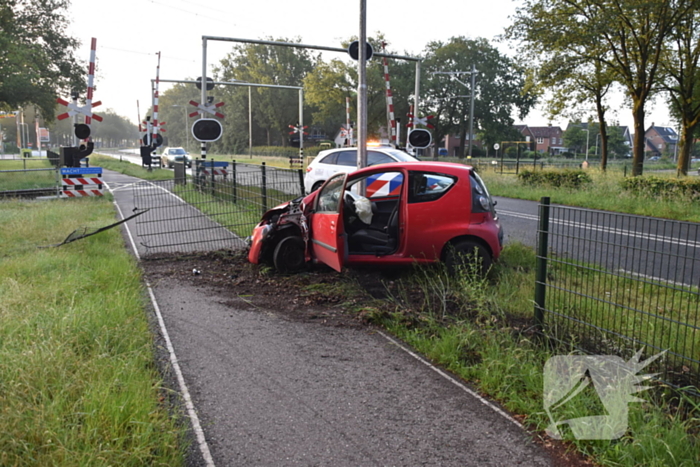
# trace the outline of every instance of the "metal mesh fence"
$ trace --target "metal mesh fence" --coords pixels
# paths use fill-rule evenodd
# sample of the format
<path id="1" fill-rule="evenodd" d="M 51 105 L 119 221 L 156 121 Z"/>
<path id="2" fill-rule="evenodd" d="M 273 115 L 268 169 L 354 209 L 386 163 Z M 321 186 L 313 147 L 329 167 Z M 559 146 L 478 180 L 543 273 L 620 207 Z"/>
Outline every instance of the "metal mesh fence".
<path id="1" fill-rule="evenodd" d="M 540 205 L 535 308 L 536 318 L 546 334 L 554 339 L 590 353 L 616 355 L 629 359 L 642 348 L 645 358 L 666 350 L 665 358 L 651 371 L 659 373 L 662 380 L 674 386 L 687 388 L 692 393 L 699 394 L 700 380 L 700 262 L 697 257 L 700 246 L 700 229 L 698 224 L 560 206 L 551 206 L 545 197 Z"/>
<path id="2" fill-rule="evenodd" d="M 183 169 L 175 180 L 139 182 L 133 186 L 134 200 L 138 210 L 150 210 L 136 220 L 136 229 L 139 241 L 150 253 L 188 253 L 199 251 L 242 248 L 245 244 L 244 239 L 251 234 L 253 228 L 259 221 L 262 214 L 270 208 L 303 194 L 302 174 L 300 170 L 277 169 L 272 167 L 235 163 L 220 163 L 206 164 L 199 163 L 192 167 L 191 174 L 186 176 Z"/>

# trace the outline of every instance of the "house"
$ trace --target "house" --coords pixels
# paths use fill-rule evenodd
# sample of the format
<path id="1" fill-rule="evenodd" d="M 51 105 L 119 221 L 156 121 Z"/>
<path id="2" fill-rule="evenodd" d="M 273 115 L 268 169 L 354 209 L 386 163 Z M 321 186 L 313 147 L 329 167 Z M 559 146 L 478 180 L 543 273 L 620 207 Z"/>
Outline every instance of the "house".
<path id="1" fill-rule="evenodd" d="M 535 151 L 537 152 L 551 154 L 551 155 L 560 154 L 567 150 L 563 144 L 563 130 L 558 126 L 549 125 L 544 127 L 529 127 L 529 129 L 534 138 L 535 144 Z"/>
<path id="2" fill-rule="evenodd" d="M 442 141 L 441 149 L 443 147 L 446 151 L 446 155 L 453 157 L 461 157 L 461 143 L 459 135 L 446 135 Z M 473 135 L 472 147 L 483 149 L 483 142 L 478 140 L 476 135 Z M 468 149 L 469 146 L 470 137 L 468 133 L 465 137 L 465 144 Z"/>
<path id="3" fill-rule="evenodd" d="M 532 142 L 536 141 L 535 140 L 535 136 L 527 125 L 514 125 L 515 130 L 516 130 L 524 136 L 524 137 L 523 141 Z"/>
<path id="4" fill-rule="evenodd" d="M 670 127 L 655 126 L 653 122 L 650 127 L 645 132 L 645 152 L 651 153 L 651 156 L 661 156 L 664 154 L 674 154 L 679 140 L 678 135 L 674 129 Z"/>

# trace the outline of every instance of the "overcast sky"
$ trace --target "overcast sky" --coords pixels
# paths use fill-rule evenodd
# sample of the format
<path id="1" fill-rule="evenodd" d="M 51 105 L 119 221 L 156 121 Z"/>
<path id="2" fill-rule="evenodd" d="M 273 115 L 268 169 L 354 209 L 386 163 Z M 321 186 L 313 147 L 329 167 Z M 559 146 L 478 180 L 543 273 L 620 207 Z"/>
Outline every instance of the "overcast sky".
<path id="1" fill-rule="evenodd" d="M 156 78 L 157 53 L 161 52 L 160 79 L 191 79 L 201 75 L 202 59 L 202 35 L 244 39 L 299 38 L 305 44 L 329 47 L 341 47 L 342 42 L 359 35 L 359 1 L 336 2 L 325 0 L 286 1 L 278 0 L 239 1 L 235 0 L 71 0 L 69 33 L 84 43 L 77 53 L 79 59 L 89 61 L 91 38 L 96 38 L 98 67 L 93 100 L 103 102 L 94 112 L 110 108 L 136 123 L 138 100 L 141 120 L 151 104 L 151 80 Z M 519 2 L 508 0 L 442 0 L 436 3 L 392 0 L 366 0 L 367 35 L 383 32 L 390 45 L 390 49 L 411 55 L 419 54 L 429 41 L 447 41 L 453 36 L 493 39 L 509 24 Z M 208 64 L 216 64 L 236 43 L 209 40 L 207 47 Z M 653 121 L 658 125 L 672 125 L 663 102 L 647 108 L 647 128 Z M 615 116 L 622 124 L 632 126 L 631 112 L 619 98 L 614 105 L 620 109 Z M 550 123 L 541 112 L 534 111 L 523 122 L 535 127 Z M 507 44 L 493 44 L 505 54 L 510 54 L 511 47 Z M 568 120 L 559 118 L 551 123 L 565 127 Z M 172 85 L 161 83 L 159 90 L 161 94 Z"/>

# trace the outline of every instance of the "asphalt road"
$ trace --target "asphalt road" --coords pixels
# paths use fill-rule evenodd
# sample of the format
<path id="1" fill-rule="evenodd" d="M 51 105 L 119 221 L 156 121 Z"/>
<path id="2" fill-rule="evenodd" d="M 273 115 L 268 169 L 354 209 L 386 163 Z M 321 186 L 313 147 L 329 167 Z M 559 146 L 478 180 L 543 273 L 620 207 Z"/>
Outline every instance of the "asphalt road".
<path id="1" fill-rule="evenodd" d="M 149 277 L 156 301 L 206 439 L 206 445 L 216 466 L 246 465 L 408 466 L 425 465 L 459 466 L 510 465 L 543 466 L 555 464 L 546 451 L 532 441 L 517 422 L 455 380 L 411 355 L 376 330 L 363 327 L 337 327 L 288 320 L 274 310 L 250 310 L 232 289 L 226 293 L 179 282 L 176 277 L 166 274 Z M 128 188 L 136 179 L 105 170 L 104 180 L 115 192 L 115 201 L 126 216 L 132 210 Z M 190 465 L 207 465 L 195 448 Z M 127 243 L 134 245 L 127 231 Z"/>
<path id="2" fill-rule="evenodd" d="M 602 265 L 609 269 L 680 284 L 695 285 L 700 284 L 700 224 L 582 209 L 553 206 L 550 213 L 550 231 L 549 250 L 563 256 L 590 263 Z M 505 231 L 505 242 L 517 241 L 534 248 L 537 244 L 538 218 L 538 202 L 496 197 L 498 203 L 496 207 Z"/>

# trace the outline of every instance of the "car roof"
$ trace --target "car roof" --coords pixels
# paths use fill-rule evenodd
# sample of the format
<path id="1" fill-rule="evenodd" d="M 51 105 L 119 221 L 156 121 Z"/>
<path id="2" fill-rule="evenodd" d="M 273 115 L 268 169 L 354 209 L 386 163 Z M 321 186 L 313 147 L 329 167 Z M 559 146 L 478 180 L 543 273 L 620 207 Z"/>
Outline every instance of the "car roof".
<path id="1" fill-rule="evenodd" d="M 413 171 L 440 172 L 451 174 L 456 174 L 468 170 L 473 170 L 473 166 L 457 163 L 447 162 L 419 161 L 417 162 L 400 162 L 375 165 L 351 172 L 350 175 L 354 175 L 360 173 L 369 172 L 384 168 L 394 171 L 398 168 L 402 168 Z"/>
<path id="2" fill-rule="evenodd" d="M 415 157 L 401 149 L 398 149 L 391 146 L 368 146 L 366 151 L 374 151 L 385 152 L 391 154 L 399 152 L 408 157 L 415 158 Z M 324 150 L 319 152 L 316 157 L 312 160 L 312 164 L 313 163 L 320 160 L 324 157 L 331 154 L 338 152 L 349 151 L 357 151 L 357 147 L 345 147 L 341 148 L 336 148 Z"/>

